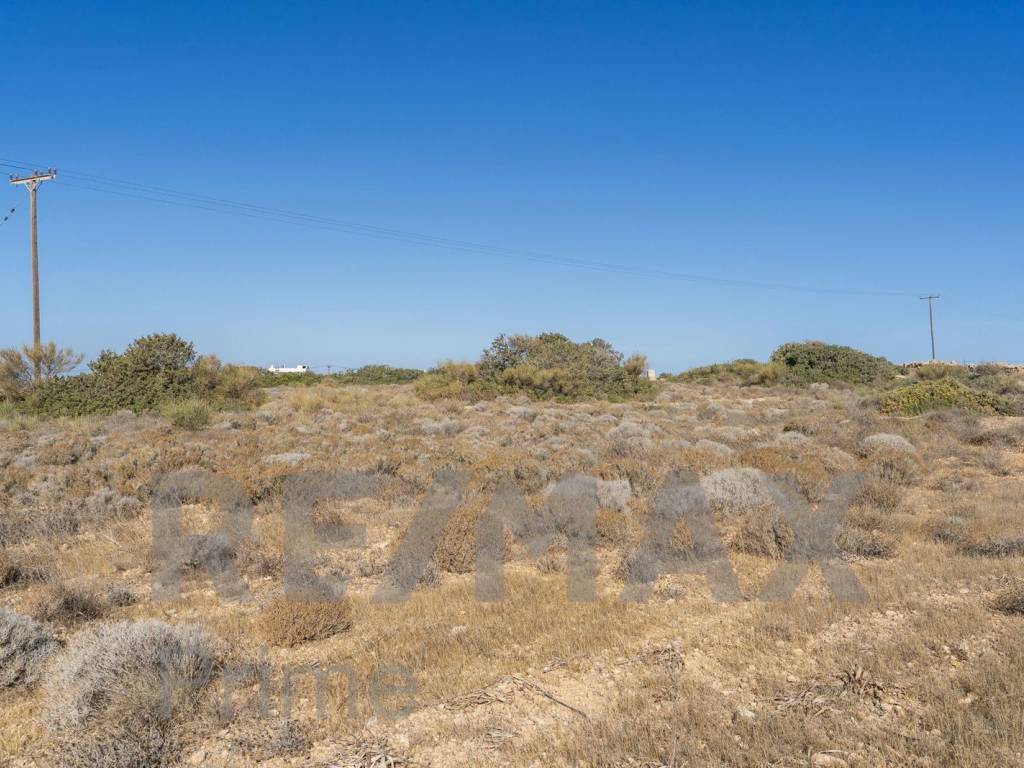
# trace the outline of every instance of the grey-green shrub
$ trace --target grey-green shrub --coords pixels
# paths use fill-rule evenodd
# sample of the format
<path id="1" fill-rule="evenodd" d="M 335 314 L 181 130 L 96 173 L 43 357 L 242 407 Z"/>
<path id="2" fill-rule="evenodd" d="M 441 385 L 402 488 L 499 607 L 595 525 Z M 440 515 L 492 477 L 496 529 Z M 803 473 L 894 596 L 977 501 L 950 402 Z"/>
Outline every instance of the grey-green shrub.
<path id="1" fill-rule="evenodd" d="M 175 764 L 181 745 L 181 729 L 208 697 L 207 690 L 219 666 L 212 638 L 198 627 L 187 625 L 173 626 L 153 619 L 134 622 L 124 621 L 90 627 L 73 636 L 65 652 L 54 659 L 43 684 L 44 719 L 53 743 L 51 762 L 63 768 L 152 768 Z"/>

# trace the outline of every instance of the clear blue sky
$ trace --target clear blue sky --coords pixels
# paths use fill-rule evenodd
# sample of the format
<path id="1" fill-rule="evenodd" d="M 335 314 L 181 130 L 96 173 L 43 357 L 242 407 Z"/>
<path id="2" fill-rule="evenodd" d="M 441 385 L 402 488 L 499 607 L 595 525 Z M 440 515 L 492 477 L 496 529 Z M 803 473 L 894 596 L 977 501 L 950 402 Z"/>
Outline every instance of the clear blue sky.
<path id="1" fill-rule="evenodd" d="M 1 157 L 316 215 L 570 258 L 725 278 L 871 291 L 936 292 L 939 354 L 946 359 L 1022 359 L 1024 259 L 1024 5 L 986 2 L 737 3 L 532 2 L 426 3 L 63 3 L 2 1 L 3 39 Z M 150 331 L 174 331 L 231 361 L 356 365 L 371 362 L 427 366 L 443 358 L 474 358 L 496 333 L 560 330 L 577 339 L 604 336 L 625 352 L 644 351 L 659 371 L 745 356 L 764 358 L 782 341 L 816 337 L 904 360 L 928 356 L 927 306 L 913 297 L 837 295 L 756 290 L 534 263 L 168 205 L 52 182 L 39 192 L 44 335 L 91 355 Z M 0 229 L 0 347 L 23 343 L 32 337 L 26 192 L 4 184 L 0 206 L 18 209 Z"/>

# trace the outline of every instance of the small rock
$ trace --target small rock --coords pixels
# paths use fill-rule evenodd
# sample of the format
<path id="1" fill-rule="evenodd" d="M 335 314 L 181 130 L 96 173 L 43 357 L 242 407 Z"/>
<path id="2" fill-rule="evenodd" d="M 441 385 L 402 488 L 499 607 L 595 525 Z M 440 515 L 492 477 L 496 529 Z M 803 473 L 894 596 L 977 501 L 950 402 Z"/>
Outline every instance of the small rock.
<path id="1" fill-rule="evenodd" d="M 265 464 L 286 464 L 295 465 L 310 458 L 310 454 L 301 452 L 285 452 L 287 453 L 275 454 L 266 456 L 261 460 Z"/>
<path id="2" fill-rule="evenodd" d="M 734 710 L 732 714 L 732 722 L 735 723 L 743 722 L 748 723 L 753 723 L 757 721 L 757 714 L 751 710 L 741 707 Z"/>
<path id="3" fill-rule="evenodd" d="M 810 764 L 816 768 L 847 768 L 848 762 L 834 754 L 826 752 L 823 752 L 812 755 Z"/>

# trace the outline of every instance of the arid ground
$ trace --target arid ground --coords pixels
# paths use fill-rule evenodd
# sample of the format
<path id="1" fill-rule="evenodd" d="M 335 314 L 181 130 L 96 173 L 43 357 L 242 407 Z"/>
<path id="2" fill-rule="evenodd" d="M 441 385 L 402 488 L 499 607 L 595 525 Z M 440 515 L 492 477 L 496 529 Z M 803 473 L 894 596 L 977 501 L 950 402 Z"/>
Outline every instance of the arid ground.
<path id="1" fill-rule="evenodd" d="M 255 410 L 220 414 L 210 426 L 187 432 L 159 417 L 126 413 L 61 421 L 11 417 L 0 430 L 0 765 L 25 766 L 846 766 L 1024 766 L 1024 586 L 1024 419 L 942 412 L 911 418 L 883 417 L 857 388 L 661 384 L 651 401 L 564 404 L 505 398 L 476 403 L 419 400 L 410 386 L 277 388 Z M 508 536 L 505 600 L 485 603 L 474 596 L 475 525 L 499 485 L 512 481 L 539 509 L 553 483 L 572 472 L 598 478 L 596 600 L 569 601 L 564 541 L 536 557 Z M 698 475 L 743 593 L 739 601 L 717 601 L 701 574 L 661 574 L 645 602 L 622 600 L 630 556 L 641 545 L 660 485 L 674 471 Z M 196 539 L 184 558 L 181 601 L 166 602 L 153 595 L 152 484 L 165 473 L 197 467 L 237 483 L 255 510 L 251 540 Z M 282 488 L 291 474 L 352 469 L 379 482 L 372 498 L 317 505 L 317 524 L 365 524 L 365 547 L 324 546 L 313 563 L 319 576 L 348 578 L 346 600 L 295 602 L 284 597 Z M 837 551 L 864 587 L 866 602 L 839 601 L 814 566 L 789 600 L 760 599 L 772 572 L 798 556 L 799 543 L 766 488 L 773 476 L 813 510 L 843 473 L 862 474 L 864 484 L 834 533 Z M 403 603 L 372 600 L 437 471 L 464 472 L 466 489 L 416 590 Z M 237 567 L 251 599 L 235 601 L 217 593 L 209 576 L 212 565 Z M 183 507 L 186 533 L 217 530 L 218 509 L 198 498 Z M 674 538 L 683 550 L 693 534 L 682 525 Z M 319 709 L 314 671 L 324 674 Z"/>

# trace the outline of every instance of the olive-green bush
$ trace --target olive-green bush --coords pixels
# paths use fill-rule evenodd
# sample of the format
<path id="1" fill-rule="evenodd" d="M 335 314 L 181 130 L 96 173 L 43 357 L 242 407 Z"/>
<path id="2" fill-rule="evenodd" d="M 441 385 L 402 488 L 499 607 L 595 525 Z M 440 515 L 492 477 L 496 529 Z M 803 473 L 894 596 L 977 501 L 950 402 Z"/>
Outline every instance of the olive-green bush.
<path id="1" fill-rule="evenodd" d="M 601 338 L 579 344 L 558 333 L 544 333 L 534 337 L 525 335 L 498 336 L 477 363 L 443 363 L 416 380 L 416 392 L 425 399 L 450 398 L 476 400 L 504 394 L 522 393 L 537 399 L 579 400 L 589 398 L 625 400 L 651 392 L 654 386 L 642 376 L 647 366 L 646 357 L 634 355 L 627 359 Z"/>
<path id="2" fill-rule="evenodd" d="M 954 409 L 986 414 L 1009 414 L 1015 412 L 1012 404 L 1004 398 L 990 392 L 974 390 L 956 380 L 948 379 L 918 381 L 886 391 L 879 398 L 880 409 L 887 414 L 911 416 L 937 410 Z"/>
<path id="3" fill-rule="evenodd" d="M 709 384 L 714 383 L 730 383 L 742 386 L 775 384 L 783 380 L 784 368 L 776 363 L 765 363 L 750 359 L 741 359 L 733 361 L 694 368 L 672 376 L 663 376 L 667 379 L 684 382 Z"/>
<path id="4" fill-rule="evenodd" d="M 160 406 L 159 412 L 174 425 L 187 430 L 197 430 L 207 425 L 210 421 L 212 410 L 209 404 L 198 397 L 191 397 L 186 399 L 167 401 Z"/>
<path id="5" fill-rule="evenodd" d="M 359 368 L 326 375 L 319 375 L 311 372 L 301 373 L 272 373 L 268 371 L 261 371 L 259 377 L 259 385 L 263 387 L 286 386 L 309 386 L 319 384 L 354 385 L 375 385 L 412 383 L 425 373 L 419 369 L 393 367 L 388 365 L 373 364 L 363 366 Z"/>
<path id="6" fill-rule="evenodd" d="M 828 344 L 818 341 L 786 343 L 776 349 L 770 357 L 770 362 L 782 367 L 781 377 L 785 380 L 793 383 L 834 382 L 843 382 L 851 384 L 871 384 L 893 379 L 900 369 L 883 357 L 876 357 L 850 347 Z"/>
<path id="7" fill-rule="evenodd" d="M 214 356 L 197 357 L 193 345 L 173 334 L 153 334 L 134 340 L 121 355 L 105 349 L 89 366 L 89 372 L 75 376 L 55 376 L 34 387 L 25 398 L 25 410 L 43 416 L 78 416 L 127 409 L 137 412 L 159 409 L 165 403 L 199 398 L 216 407 L 251 405 L 256 401 L 255 389 L 259 380 L 255 370 L 237 366 L 225 366 Z"/>

